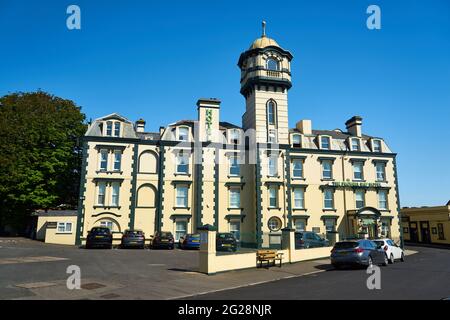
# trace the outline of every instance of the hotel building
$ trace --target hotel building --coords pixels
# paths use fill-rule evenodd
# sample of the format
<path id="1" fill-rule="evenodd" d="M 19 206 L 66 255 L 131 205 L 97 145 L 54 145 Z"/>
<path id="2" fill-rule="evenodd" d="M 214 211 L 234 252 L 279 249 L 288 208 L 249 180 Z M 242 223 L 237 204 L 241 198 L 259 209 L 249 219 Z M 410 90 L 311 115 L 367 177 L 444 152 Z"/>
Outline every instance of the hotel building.
<path id="1" fill-rule="evenodd" d="M 197 103 L 198 117 L 194 120 L 182 120 L 160 128 L 159 132 L 146 132 L 144 119 L 132 122 L 121 115 L 114 113 L 95 120 L 90 125 L 83 139 L 83 160 L 78 215 L 75 238 L 78 245 L 84 243 L 87 233 L 92 227 L 101 225 L 110 227 L 118 235 L 127 229 L 142 229 L 148 237 L 158 231 L 171 231 L 177 239 L 186 233 L 195 233 L 198 228 L 207 224 L 215 226 L 219 232 L 233 232 L 243 246 L 261 248 L 280 247 L 282 228 L 313 231 L 331 239 L 341 239 L 347 237 L 389 237 L 400 240 L 398 183 L 396 169 L 396 157 L 383 138 L 364 134 L 362 118 L 358 116 L 351 117 L 345 124 L 345 130 L 314 130 L 310 120 L 299 120 L 294 128 L 288 127 L 288 92 L 292 85 L 290 64 L 294 56 L 266 35 L 264 31 L 239 58 L 241 93 L 246 101 L 241 125 L 224 122 L 220 117 L 221 101 L 217 99 L 199 99 Z"/>

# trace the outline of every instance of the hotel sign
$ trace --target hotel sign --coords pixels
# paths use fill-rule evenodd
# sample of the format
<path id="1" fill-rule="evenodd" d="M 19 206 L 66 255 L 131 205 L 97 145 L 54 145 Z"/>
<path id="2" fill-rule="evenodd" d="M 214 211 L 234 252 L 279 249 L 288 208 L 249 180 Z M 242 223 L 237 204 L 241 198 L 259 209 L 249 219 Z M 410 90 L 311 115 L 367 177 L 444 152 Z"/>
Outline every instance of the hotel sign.
<path id="1" fill-rule="evenodd" d="M 207 109 L 206 112 L 206 128 L 207 136 L 210 137 L 211 135 L 212 117 L 212 111 L 211 109 Z"/>
<path id="2" fill-rule="evenodd" d="M 372 183 L 368 182 L 349 182 L 345 181 L 347 182 L 332 182 L 332 186 L 339 187 L 357 187 L 374 188 L 381 187 L 381 183 L 375 182 Z"/>

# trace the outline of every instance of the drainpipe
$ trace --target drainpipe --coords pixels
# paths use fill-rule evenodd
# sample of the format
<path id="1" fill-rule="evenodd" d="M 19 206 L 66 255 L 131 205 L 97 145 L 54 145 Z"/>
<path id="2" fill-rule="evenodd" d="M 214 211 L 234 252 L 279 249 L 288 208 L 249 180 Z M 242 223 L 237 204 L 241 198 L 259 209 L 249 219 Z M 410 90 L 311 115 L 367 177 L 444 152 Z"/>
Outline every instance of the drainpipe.
<path id="1" fill-rule="evenodd" d="M 284 226 L 287 226 L 287 218 L 286 207 L 287 203 L 286 196 L 286 180 L 285 173 L 286 171 L 285 156 L 286 155 L 282 154 L 282 159 L 283 167 L 282 171 L 283 175 L 283 199 L 284 203 L 283 208 L 284 213 L 283 214 L 284 222 Z"/>
<path id="2" fill-rule="evenodd" d="M 343 188 L 343 195 L 344 211 L 344 215 L 346 223 L 346 233 L 348 237 L 349 235 L 350 228 L 349 223 L 349 218 L 347 212 L 346 190 L 346 189 L 345 185 Z M 347 152 L 344 152 L 341 163 L 342 167 L 342 178 L 344 183 L 346 181 L 345 168 L 344 163 L 345 165 L 345 159 L 347 156 L 348 155 Z"/>

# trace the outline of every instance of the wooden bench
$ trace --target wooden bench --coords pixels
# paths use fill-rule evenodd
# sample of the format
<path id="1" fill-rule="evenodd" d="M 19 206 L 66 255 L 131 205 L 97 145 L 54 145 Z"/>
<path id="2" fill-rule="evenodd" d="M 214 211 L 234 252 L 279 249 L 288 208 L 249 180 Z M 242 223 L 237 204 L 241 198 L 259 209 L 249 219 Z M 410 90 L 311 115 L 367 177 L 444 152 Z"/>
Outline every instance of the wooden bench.
<path id="1" fill-rule="evenodd" d="M 282 263 L 282 259 L 283 253 L 279 253 L 278 254 L 276 250 L 258 250 L 257 253 L 257 263 L 259 263 L 259 266 L 262 267 L 263 262 L 266 262 L 266 266 L 269 267 L 271 263 L 272 261 L 275 266 L 278 259 L 279 263 L 279 267 L 281 267 Z"/>

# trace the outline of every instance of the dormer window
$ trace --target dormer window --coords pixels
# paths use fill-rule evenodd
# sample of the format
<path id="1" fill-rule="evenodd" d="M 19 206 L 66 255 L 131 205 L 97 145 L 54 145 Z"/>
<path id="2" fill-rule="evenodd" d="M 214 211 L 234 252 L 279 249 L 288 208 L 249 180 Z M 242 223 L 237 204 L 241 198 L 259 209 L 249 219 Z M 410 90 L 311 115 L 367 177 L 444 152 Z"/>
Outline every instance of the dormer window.
<path id="1" fill-rule="evenodd" d="M 382 152 L 381 147 L 381 140 L 372 140 L 372 144 L 373 152 Z"/>
<path id="2" fill-rule="evenodd" d="M 114 135 L 115 137 L 119 137 L 120 135 L 120 131 L 121 123 L 119 122 L 115 122 L 114 125 Z"/>
<path id="3" fill-rule="evenodd" d="M 178 130 L 178 140 L 181 141 L 188 141 L 189 129 L 185 127 L 180 127 Z"/>
<path id="4" fill-rule="evenodd" d="M 292 136 L 292 141 L 293 147 L 295 147 L 300 148 L 301 146 L 301 135 L 297 134 L 296 134 Z"/>
<path id="5" fill-rule="evenodd" d="M 112 121 L 107 121 L 106 130 L 106 135 L 108 136 L 112 136 L 112 128 L 113 124 Z"/>
<path id="6" fill-rule="evenodd" d="M 275 125 L 275 112 L 276 106 L 274 101 L 272 100 L 270 100 L 267 104 L 267 118 L 269 125 Z"/>
<path id="7" fill-rule="evenodd" d="M 330 150 L 330 137 L 324 136 L 323 135 L 320 139 L 321 147 L 321 149 L 328 150 Z"/>
<path id="8" fill-rule="evenodd" d="M 279 63 L 276 59 L 270 58 L 266 60 L 266 69 L 269 70 L 274 71 L 278 71 L 279 69 Z"/>
<path id="9" fill-rule="evenodd" d="M 120 137 L 121 129 L 121 122 L 115 121 L 106 121 L 106 131 L 104 134 L 107 136 L 112 137 L 112 136 L 116 137 Z"/>
<path id="10" fill-rule="evenodd" d="M 361 147 L 360 149 L 360 140 L 356 138 L 352 138 L 351 141 L 351 150 L 354 151 L 360 151 Z"/>
<path id="11" fill-rule="evenodd" d="M 231 130 L 229 130 L 229 143 L 234 144 L 239 144 L 240 137 L 240 133 L 239 130 L 235 129 Z"/>

